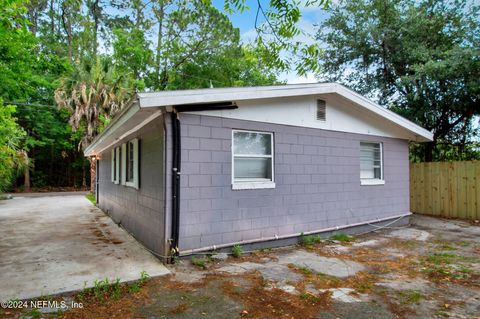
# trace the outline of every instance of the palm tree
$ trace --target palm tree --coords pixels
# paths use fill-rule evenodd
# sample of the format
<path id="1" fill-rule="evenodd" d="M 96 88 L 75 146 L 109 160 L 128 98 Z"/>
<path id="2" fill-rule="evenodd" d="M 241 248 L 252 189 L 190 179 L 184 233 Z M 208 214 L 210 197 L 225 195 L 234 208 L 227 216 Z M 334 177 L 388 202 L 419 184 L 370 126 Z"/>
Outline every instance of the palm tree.
<path id="1" fill-rule="evenodd" d="M 117 76 L 111 60 L 104 57 L 97 57 L 94 61 L 90 60 L 85 60 L 78 64 L 72 75 L 61 80 L 61 83 L 55 92 L 55 101 L 60 109 L 67 109 L 70 113 L 69 123 L 74 131 L 81 131 L 81 138 L 78 145 L 79 150 L 85 149 L 93 140 L 106 126 L 114 115 L 123 108 L 133 92 L 132 87 L 124 76 Z M 90 189 L 94 191 L 95 169 L 95 161 L 89 157 L 90 165 L 90 174 L 91 178 Z M 83 185 L 86 186 L 85 177 Z"/>

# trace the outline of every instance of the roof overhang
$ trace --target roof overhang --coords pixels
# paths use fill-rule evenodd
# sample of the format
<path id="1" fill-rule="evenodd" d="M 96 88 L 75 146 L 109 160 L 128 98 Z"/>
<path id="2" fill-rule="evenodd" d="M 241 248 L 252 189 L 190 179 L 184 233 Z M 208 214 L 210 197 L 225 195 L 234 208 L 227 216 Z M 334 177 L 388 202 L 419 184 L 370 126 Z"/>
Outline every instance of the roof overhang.
<path id="1" fill-rule="evenodd" d="M 316 84 L 304 84 L 271 86 L 224 88 L 185 90 L 138 93 L 129 104 L 92 143 L 84 152 L 86 156 L 92 156 L 101 152 L 157 117 L 170 107 L 189 105 L 189 109 L 194 109 L 197 104 L 199 111 L 207 105 L 226 103 L 234 103 L 238 101 L 275 98 L 330 94 L 338 94 L 378 116 L 406 130 L 412 134 L 417 142 L 433 141 L 433 133 L 421 127 L 399 115 L 379 105 L 342 85 L 335 83 L 318 83 Z"/>

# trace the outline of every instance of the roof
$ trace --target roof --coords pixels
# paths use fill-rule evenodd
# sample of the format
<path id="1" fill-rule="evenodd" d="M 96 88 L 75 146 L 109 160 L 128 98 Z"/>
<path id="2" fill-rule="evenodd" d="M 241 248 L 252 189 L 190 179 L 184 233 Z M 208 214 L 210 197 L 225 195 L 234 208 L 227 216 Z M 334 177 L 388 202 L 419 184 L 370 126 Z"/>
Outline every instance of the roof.
<path id="1" fill-rule="evenodd" d="M 432 133 L 401 116 L 383 107 L 340 84 L 334 83 L 317 83 L 315 84 L 303 84 L 268 86 L 200 89 L 137 93 L 124 110 L 114 118 L 110 124 L 85 150 L 85 155 L 89 156 L 97 154 L 109 147 L 117 141 L 161 115 L 167 107 L 182 105 L 206 104 L 211 103 L 240 101 L 273 98 L 305 96 L 323 94 L 337 94 L 360 106 L 366 110 L 375 114 L 391 122 L 413 134 L 419 142 L 431 141 L 433 137 Z"/>

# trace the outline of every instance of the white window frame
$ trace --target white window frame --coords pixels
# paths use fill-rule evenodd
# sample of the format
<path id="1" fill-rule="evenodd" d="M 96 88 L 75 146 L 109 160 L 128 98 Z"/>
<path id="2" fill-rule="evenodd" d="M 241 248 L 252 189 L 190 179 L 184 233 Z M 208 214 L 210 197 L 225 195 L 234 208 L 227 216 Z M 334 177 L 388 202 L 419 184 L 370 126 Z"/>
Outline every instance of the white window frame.
<path id="1" fill-rule="evenodd" d="M 112 182 L 115 184 L 120 184 L 120 178 L 121 174 L 120 170 L 121 170 L 120 156 L 121 152 L 120 151 L 120 147 L 116 147 L 112 149 L 112 155 L 111 166 L 112 166 L 111 170 L 112 178 Z"/>
<path id="2" fill-rule="evenodd" d="M 231 137 L 231 164 L 232 168 L 231 175 L 232 190 L 256 189 L 268 189 L 275 188 L 276 184 L 275 183 L 274 160 L 274 136 L 273 132 L 255 131 L 247 130 L 233 129 Z M 234 151 L 234 136 L 235 132 L 257 133 L 260 134 L 269 134 L 271 138 L 270 140 L 271 144 L 271 155 L 255 155 L 235 154 Z M 234 175 L 235 169 L 235 155 L 239 157 L 264 158 L 271 158 L 271 168 L 272 176 L 271 180 L 267 179 L 258 178 L 246 179 L 240 181 L 236 180 Z"/>
<path id="3" fill-rule="evenodd" d="M 361 185 L 366 185 L 364 186 L 373 185 L 383 185 L 385 184 L 384 173 L 384 167 L 383 148 L 383 144 L 382 142 L 370 141 L 361 141 L 359 145 L 360 145 L 360 154 L 361 152 L 361 145 L 362 143 L 373 144 L 378 144 L 380 149 L 380 174 L 381 178 L 361 178 L 360 176 L 360 181 Z"/>
<path id="4" fill-rule="evenodd" d="M 139 140 L 136 138 L 126 142 L 122 146 L 122 185 L 135 188 L 135 189 L 139 189 Z M 133 146 L 133 179 L 130 181 L 127 180 L 127 143 L 132 142 Z"/>
<path id="5" fill-rule="evenodd" d="M 115 168 L 116 164 L 116 148 L 113 148 L 111 151 L 111 182 L 114 183 L 116 182 L 116 175 L 115 177 L 116 172 Z"/>

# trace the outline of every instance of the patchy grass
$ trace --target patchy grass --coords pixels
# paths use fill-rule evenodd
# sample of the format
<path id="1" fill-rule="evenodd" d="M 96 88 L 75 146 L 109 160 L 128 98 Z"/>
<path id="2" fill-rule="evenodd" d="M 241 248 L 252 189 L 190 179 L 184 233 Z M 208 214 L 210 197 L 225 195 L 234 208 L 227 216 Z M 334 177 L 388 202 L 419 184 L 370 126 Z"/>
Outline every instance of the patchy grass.
<path id="1" fill-rule="evenodd" d="M 331 240 L 333 240 L 342 242 L 346 242 L 347 243 L 355 241 L 355 237 L 344 233 L 337 233 L 330 237 Z"/>
<path id="2" fill-rule="evenodd" d="M 453 251 L 457 249 L 457 248 L 447 243 L 443 243 L 439 245 L 438 244 L 437 249 L 444 251 Z"/>
<path id="3" fill-rule="evenodd" d="M 306 247 L 315 245 L 316 244 L 321 242 L 322 240 L 322 238 L 318 235 L 304 235 L 303 232 L 300 236 L 299 243 L 301 246 L 306 246 Z"/>
<path id="4" fill-rule="evenodd" d="M 96 201 L 95 194 L 90 192 L 86 194 L 85 197 L 94 205 L 96 205 Z"/>
<path id="5" fill-rule="evenodd" d="M 192 264 L 199 268 L 204 270 L 208 268 L 208 264 L 212 262 L 212 260 L 211 258 L 207 256 L 203 257 L 195 257 L 195 256 L 191 258 L 191 260 Z"/>
<path id="6" fill-rule="evenodd" d="M 400 291 L 398 294 L 399 300 L 401 304 L 415 304 L 419 303 L 422 299 L 425 299 L 425 296 L 420 291 L 416 290 L 407 290 L 403 291 Z"/>

